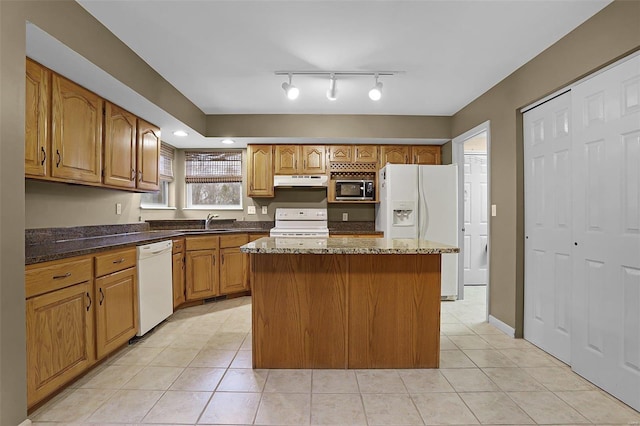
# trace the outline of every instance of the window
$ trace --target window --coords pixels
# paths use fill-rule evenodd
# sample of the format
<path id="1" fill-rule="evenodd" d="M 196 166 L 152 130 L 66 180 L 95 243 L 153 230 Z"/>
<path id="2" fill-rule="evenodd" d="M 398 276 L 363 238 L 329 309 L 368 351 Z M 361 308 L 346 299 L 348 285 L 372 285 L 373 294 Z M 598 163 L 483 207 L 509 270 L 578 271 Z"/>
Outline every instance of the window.
<path id="1" fill-rule="evenodd" d="M 175 148 L 163 142 L 161 145 L 159 175 L 160 173 L 159 191 L 150 193 L 145 193 L 141 195 L 141 208 L 169 208 L 169 184 L 174 180 L 173 167 L 174 156 Z"/>
<path id="2" fill-rule="evenodd" d="M 186 203 L 188 208 L 217 209 L 242 209 L 242 153 L 238 151 L 227 151 L 207 152 L 185 151 L 185 159 Z"/>

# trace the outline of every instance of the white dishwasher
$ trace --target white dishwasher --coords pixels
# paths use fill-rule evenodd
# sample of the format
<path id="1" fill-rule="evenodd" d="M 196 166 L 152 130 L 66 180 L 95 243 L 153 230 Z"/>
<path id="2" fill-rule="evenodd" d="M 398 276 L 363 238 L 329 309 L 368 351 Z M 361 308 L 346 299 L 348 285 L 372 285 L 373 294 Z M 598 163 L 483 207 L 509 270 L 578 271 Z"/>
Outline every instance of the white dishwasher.
<path id="1" fill-rule="evenodd" d="M 137 336 L 142 336 L 173 313 L 172 268 L 172 240 L 149 244 L 137 247 L 138 292 L 139 324 Z"/>

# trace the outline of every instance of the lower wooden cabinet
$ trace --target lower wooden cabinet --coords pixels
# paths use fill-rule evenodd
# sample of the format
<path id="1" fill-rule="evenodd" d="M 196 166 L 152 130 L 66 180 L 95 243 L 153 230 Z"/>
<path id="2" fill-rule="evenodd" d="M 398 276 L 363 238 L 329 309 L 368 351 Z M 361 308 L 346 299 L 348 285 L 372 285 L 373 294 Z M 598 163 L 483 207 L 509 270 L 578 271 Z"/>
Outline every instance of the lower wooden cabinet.
<path id="1" fill-rule="evenodd" d="M 197 300 L 212 297 L 219 295 L 219 272 L 218 249 L 199 250 L 187 251 L 186 256 L 186 301 Z M 187 238 L 187 245 L 189 240 Z"/>
<path id="2" fill-rule="evenodd" d="M 230 294 L 244 291 L 248 289 L 248 259 L 246 255 L 240 251 L 240 246 L 246 244 L 249 240 L 248 234 L 237 234 L 239 235 L 223 236 L 220 238 L 221 256 L 220 279 L 220 294 Z"/>
<path id="3" fill-rule="evenodd" d="M 173 239 L 172 256 L 172 274 L 173 296 L 173 305 L 174 311 L 179 306 L 186 302 L 185 272 L 185 243 L 184 239 Z"/>
<path id="4" fill-rule="evenodd" d="M 26 300 L 27 362 L 27 401 L 29 408 L 57 390 L 90 367 L 95 362 L 94 341 L 94 303 L 92 281 L 88 281 L 30 298 Z"/>
<path id="5" fill-rule="evenodd" d="M 98 360 L 114 350 L 125 344 L 137 333 L 138 321 L 137 268 L 130 268 L 99 278 L 95 280 L 96 296 L 96 346 Z"/>

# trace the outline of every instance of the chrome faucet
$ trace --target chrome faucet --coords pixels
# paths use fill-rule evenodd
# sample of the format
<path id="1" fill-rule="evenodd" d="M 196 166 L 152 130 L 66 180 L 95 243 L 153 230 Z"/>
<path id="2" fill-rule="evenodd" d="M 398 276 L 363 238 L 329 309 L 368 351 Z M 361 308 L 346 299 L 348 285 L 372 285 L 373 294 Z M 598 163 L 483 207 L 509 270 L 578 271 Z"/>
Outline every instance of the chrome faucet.
<path id="1" fill-rule="evenodd" d="M 218 217 L 219 215 L 217 214 L 209 213 L 207 216 L 205 223 L 205 229 L 208 229 L 210 221 Z"/>

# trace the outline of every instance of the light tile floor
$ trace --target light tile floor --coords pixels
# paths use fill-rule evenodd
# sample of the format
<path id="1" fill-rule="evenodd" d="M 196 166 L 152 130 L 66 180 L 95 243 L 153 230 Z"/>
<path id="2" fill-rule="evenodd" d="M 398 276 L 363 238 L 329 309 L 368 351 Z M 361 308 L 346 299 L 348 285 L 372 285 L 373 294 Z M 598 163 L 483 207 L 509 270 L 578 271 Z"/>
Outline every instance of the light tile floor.
<path id="1" fill-rule="evenodd" d="M 523 340 L 510 338 L 485 322 L 485 287 L 467 287 L 465 301 L 442 302 L 441 369 L 434 370 L 251 370 L 251 299 L 247 297 L 207 304 L 178 311 L 151 334 L 122 350 L 73 384 L 31 415 L 34 425 L 130 424 L 309 425 L 544 424 L 640 424 L 640 414 L 573 373 L 568 366 Z"/>

